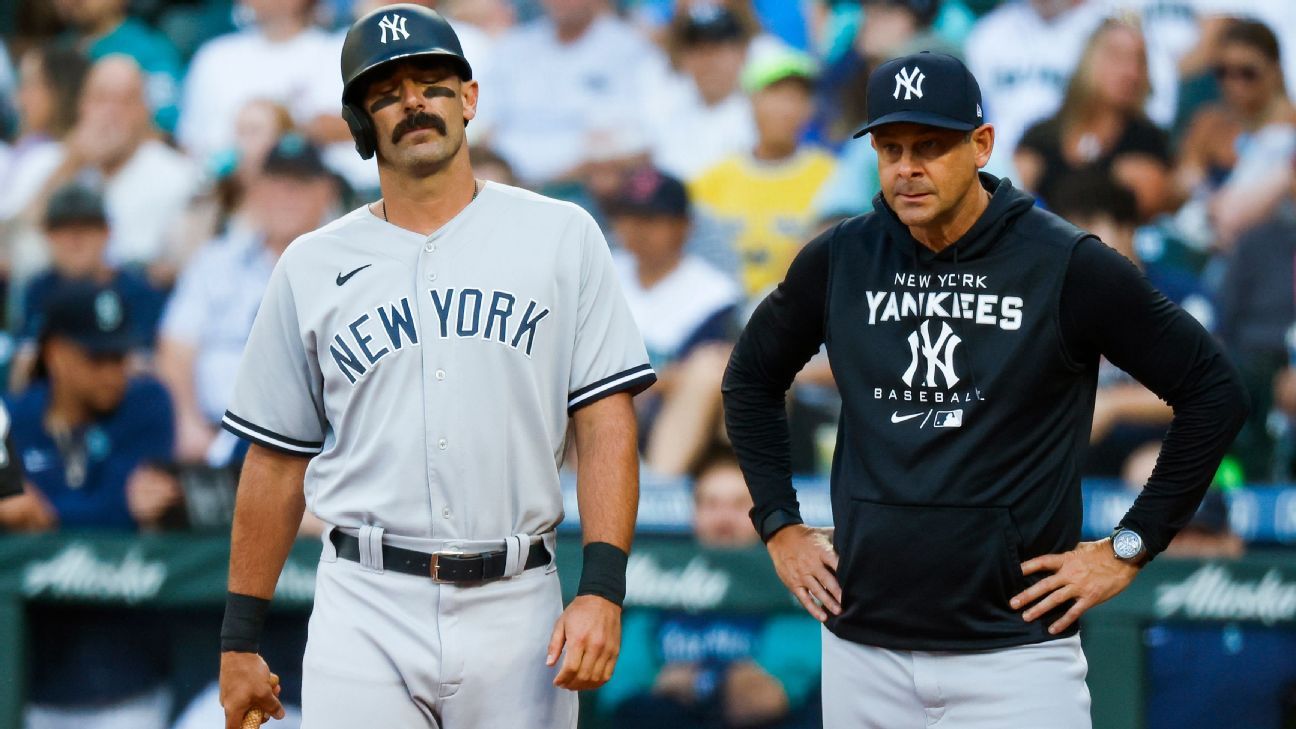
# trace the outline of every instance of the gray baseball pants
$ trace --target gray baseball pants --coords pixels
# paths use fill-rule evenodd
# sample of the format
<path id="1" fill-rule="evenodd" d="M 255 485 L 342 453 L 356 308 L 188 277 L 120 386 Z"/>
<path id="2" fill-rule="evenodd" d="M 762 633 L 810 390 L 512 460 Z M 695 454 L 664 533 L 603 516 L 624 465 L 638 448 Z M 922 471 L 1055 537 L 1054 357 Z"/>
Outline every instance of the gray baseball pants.
<path id="1" fill-rule="evenodd" d="M 525 727 L 537 729 L 575 729 L 577 713 L 577 694 L 551 685 L 558 669 L 545 666 L 548 643 L 563 606 L 556 565 L 531 569 L 516 576 L 477 585 L 464 586 L 440 583 L 420 576 L 378 571 L 377 566 L 338 559 L 325 534 L 325 548 L 319 566 L 303 668 L 302 729 L 355 729 L 359 727 L 390 727 L 404 729 L 479 729 L 485 727 Z M 552 554 L 553 540 L 546 540 Z"/>
<path id="2" fill-rule="evenodd" d="M 1089 692 L 1085 681 L 1087 666 L 1078 635 L 1043 643 L 986 651 L 950 652 L 895 651 L 846 641 L 824 629 L 822 643 L 822 681 L 824 729 L 1091 729 Z"/>

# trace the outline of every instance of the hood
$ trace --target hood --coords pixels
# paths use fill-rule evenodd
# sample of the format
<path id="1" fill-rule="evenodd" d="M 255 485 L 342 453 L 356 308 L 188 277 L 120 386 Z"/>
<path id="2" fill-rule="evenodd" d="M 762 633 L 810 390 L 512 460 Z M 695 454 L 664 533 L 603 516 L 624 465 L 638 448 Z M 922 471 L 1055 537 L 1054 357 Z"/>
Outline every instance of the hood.
<path id="1" fill-rule="evenodd" d="M 968 231 L 953 244 L 937 254 L 918 242 L 885 201 L 881 193 L 876 195 L 873 202 L 875 210 L 884 221 L 891 236 L 898 244 L 909 246 L 917 261 L 925 265 L 937 260 L 972 261 L 984 255 L 991 250 L 1006 230 L 1036 204 L 1032 196 L 1013 187 L 1008 178 L 998 178 L 983 172 L 978 175 L 982 186 L 992 194 L 989 205 Z"/>

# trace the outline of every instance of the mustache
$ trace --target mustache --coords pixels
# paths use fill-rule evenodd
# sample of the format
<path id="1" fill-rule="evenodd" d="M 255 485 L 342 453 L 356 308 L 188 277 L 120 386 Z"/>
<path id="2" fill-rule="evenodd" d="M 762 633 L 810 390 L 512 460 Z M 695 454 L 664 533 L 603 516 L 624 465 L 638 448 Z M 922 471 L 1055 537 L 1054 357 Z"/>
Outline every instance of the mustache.
<path id="1" fill-rule="evenodd" d="M 396 143 L 406 134 L 413 131 L 432 129 L 443 135 L 447 135 L 447 127 L 445 121 L 438 116 L 424 112 L 417 112 L 409 115 L 394 127 L 391 137 L 392 144 Z"/>

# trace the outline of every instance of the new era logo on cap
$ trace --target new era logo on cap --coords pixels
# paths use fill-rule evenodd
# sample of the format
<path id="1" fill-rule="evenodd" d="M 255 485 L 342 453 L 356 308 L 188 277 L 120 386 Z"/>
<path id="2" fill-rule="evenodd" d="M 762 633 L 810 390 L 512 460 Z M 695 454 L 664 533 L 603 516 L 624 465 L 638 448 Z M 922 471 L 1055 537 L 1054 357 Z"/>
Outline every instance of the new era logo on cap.
<path id="1" fill-rule="evenodd" d="M 906 122 L 969 131 L 982 125 L 980 88 L 975 79 L 963 63 L 955 57 L 939 53 L 923 52 L 888 61 L 878 66 L 870 76 L 867 89 L 868 123 L 853 136 L 859 137 L 884 124 Z"/>

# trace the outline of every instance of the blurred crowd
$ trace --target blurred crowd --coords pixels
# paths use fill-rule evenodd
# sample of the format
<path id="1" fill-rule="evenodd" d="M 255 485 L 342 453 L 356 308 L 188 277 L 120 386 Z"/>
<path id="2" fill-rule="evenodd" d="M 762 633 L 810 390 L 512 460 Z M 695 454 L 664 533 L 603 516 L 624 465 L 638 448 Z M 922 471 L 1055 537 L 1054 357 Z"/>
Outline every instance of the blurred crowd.
<path id="1" fill-rule="evenodd" d="M 731 344 L 750 310 L 781 278 L 802 244 L 835 221 L 872 210 L 880 190 L 872 145 L 852 136 L 865 117 L 865 80 L 881 60 L 924 49 L 961 56 L 978 78 L 997 140 L 988 170 L 1035 194 L 1038 204 L 1093 232 L 1138 265 L 1155 285 L 1220 338 L 1249 382 L 1254 413 L 1216 481 L 1222 487 L 1292 481 L 1296 447 L 1296 2 L 1278 0 L 421 0 L 450 17 L 482 87 L 479 113 L 468 129 L 476 175 L 577 202 L 591 211 L 609 236 L 622 285 L 661 380 L 639 400 L 643 464 L 648 477 L 695 479 L 699 543 L 714 546 L 754 544 L 741 477 L 724 448 L 719 386 Z M 351 19 L 385 3 L 373 0 L 17 0 L 0 43 L 0 360 L 16 449 L 29 477 L 25 495 L 0 503 L 0 530 L 107 527 L 144 529 L 227 527 L 242 444 L 218 426 L 264 286 L 286 245 L 329 219 L 378 197 L 376 166 L 357 157 L 340 111 L 339 52 Z M 768 630 L 794 641 L 805 625 L 656 617 L 625 628 L 657 662 L 622 671 L 600 700 L 605 711 L 683 726 L 800 726 L 814 701 L 796 657 L 765 649 Z M 1142 486 L 1172 414 L 1165 403 L 1104 361 L 1086 475 Z M 826 476 L 840 407 L 825 356 L 805 368 L 790 398 L 794 468 L 801 476 Z M 1181 546 L 1187 554 L 1238 554 L 1216 493 Z M 156 675 L 141 669 L 136 686 L 105 677 L 113 692 L 161 702 Z M 72 700 L 52 677 L 33 699 L 52 708 Z"/>

